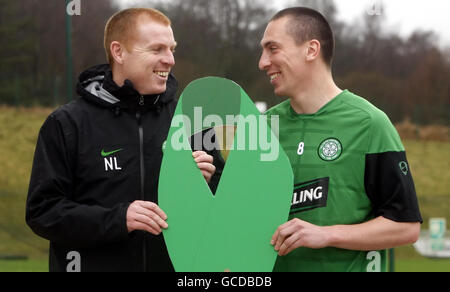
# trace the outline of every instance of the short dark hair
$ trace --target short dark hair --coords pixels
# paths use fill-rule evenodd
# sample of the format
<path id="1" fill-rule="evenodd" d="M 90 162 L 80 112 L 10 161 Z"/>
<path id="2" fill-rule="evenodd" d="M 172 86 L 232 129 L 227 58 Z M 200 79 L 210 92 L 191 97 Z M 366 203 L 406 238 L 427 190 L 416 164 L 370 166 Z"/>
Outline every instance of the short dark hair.
<path id="1" fill-rule="evenodd" d="M 294 39 L 299 46 L 307 41 L 315 39 L 319 41 L 321 45 L 321 50 L 323 59 L 327 65 L 331 68 L 334 54 L 335 44 L 334 34 L 329 23 L 321 13 L 313 9 L 302 7 L 294 7 L 285 9 L 277 13 L 271 20 L 272 21 L 280 19 L 288 16 L 290 19 L 287 26 L 287 31 Z"/>

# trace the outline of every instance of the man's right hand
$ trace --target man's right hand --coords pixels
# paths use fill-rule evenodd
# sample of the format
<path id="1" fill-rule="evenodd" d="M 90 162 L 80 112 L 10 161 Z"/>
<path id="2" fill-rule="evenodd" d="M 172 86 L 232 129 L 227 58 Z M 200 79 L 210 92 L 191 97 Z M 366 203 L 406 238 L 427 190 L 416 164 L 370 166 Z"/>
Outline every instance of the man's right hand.
<path id="1" fill-rule="evenodd" d="M 166 221 L 168 216 L 155 204 L 151 202 L 139 201 L 134 201 L 129 207 L 127 213 L 127 224 L 128 232 L 130 233 L 136 230 L 145 231 L 150 233 L 154 235 L 160 235 L 163 229 L 167 229 L 168 225 Z"/>

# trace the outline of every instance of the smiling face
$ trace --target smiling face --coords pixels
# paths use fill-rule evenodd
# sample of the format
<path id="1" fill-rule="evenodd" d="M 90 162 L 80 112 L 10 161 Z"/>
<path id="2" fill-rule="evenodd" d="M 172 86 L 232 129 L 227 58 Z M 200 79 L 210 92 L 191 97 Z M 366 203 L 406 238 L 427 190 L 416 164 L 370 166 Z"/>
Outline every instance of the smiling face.
<path id="1" fill-rule="evenodd" d="M 266 71 L 274 88 L 276 95 L 281 96 L 293 97 L 299 89 L 307 76 L 307 66 L 306 57 L 308 50 L 308 42 L 298 45 L 293 38 L 287 31 L 288 17 L 284 17 L 270 22 L 267 27 L 261 43 L 263 50 L 259 65 L 260 70 Z"/>
<path id="2" fill-rule="evenodd" d="M 124 79 L 129 79 L 133 84 L 136 90 L 143 95 L 159 94 L 166 91 L 166 86 L 169 74 L 175 64 L 174 55 L 173 55 L 176 45 L 172 29 L 170 26 L 153 21 L 146 17 L 141 17 L 141 21 L 138 21 L 133 39 L 128 46 L 124 47 L 120 68 L 120 72 Z"/>

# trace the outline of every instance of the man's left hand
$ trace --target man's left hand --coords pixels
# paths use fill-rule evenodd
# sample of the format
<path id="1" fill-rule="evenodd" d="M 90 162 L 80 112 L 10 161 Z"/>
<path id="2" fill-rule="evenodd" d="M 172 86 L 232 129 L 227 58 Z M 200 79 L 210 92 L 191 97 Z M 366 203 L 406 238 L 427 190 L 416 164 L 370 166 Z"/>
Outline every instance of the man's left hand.
<path id="1" fill-rule="evenodd" d="M 206 181 L 209 183 L 216 170 L 216 168 L 213 164 L 213 157 L 205 152 L 203 151 L 198 151 L 193 153 L 193 156 L 197 165 L 202 173 Z"/>
<path id="2" fill-rule="evenodd" d="M 329 242 L 329 235 L 324 227 L 317 226 L 298 219 L 294 219 L 280 226 L 272 237 L 271 243 L 280 256 L 284 256 L 296 249 L 300 247 L 304 247 L 314 249 L 319 249 L 327 247 Z"/>

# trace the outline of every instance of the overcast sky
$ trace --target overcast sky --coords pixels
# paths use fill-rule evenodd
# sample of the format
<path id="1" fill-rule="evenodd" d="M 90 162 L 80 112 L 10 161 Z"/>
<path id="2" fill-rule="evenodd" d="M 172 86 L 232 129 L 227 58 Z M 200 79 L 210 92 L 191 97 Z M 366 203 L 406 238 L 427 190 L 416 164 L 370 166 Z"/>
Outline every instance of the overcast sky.
<path id="1" fill-rule="evenodd" d="M 399 32 L 401 35 L 406 36 L 416 29 L 429 30 L 435 31 L 440 38 L 438 44 L 442 47 L 450 47 L 450 0 L 335 0 L 338 10 L 338 18 L 348 23 L 352 23 L 358 18 L 368 11 L 373 15 L 377 13 L 377 3 L 382 3 L 384 7 L 384 13 L 387 29 Z M 133 3 L 133 5 L 138 5 L 139 1 L 135 0 L 116 0 L 125 3 Z M 273 3 L 277 6 L 282 5 L 287 1 L 281 0 L 276 0 Z"/>
<path id="2" fill-rule="evenodd" d="M 446 0 L 355 0 L 336 0 L 339 18 L 347 22 L 351 22 L 356 18 L 361 17 L 361 13 L 368 10 L 372 15 L 375 10 L 369 7 L 375 7 L 373 3 L 383 3 L 385 16 L 388 28 L 399 32 L 403 35 L 407 35 L 416 29 L 429 30 L 435 31 L 440 37 L 440 45 L 450 46 L 450 1 Z"/>

